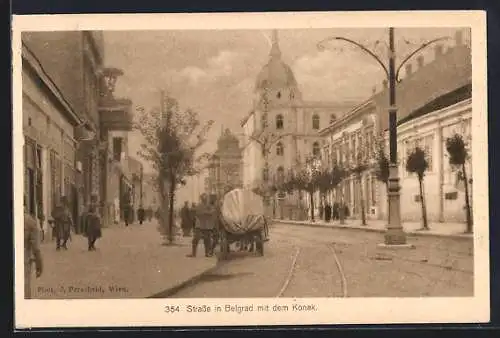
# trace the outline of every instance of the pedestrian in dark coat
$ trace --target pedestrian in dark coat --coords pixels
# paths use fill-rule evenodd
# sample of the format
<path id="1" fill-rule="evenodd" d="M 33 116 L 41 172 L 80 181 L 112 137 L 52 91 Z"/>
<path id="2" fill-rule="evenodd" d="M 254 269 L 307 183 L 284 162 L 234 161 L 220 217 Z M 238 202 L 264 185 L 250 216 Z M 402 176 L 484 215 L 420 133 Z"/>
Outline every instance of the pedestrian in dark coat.
<path id="1" fill-rule="evenodd" d="M 102 224 L 100 216 L 98 213 L 98 209 L 95 204 L 91 203 L 89 207 L 84 219 L 85 219 L 85 234 L 88 240 L 88 251 L 92 251 L 96 250 L 95 245 L 96 240 L 102 237 Z"/>
<path id="2" fill-rule="evenodd" d="M 192 225 L 192 213 L 189 206 L 188 202 L 186 201 L 180 212 L 181 216 L 181 226 L 183 234 L 184 237 L 188 237 L 191 231 Z"/>
<path id="3" fill-rule="evenodd" d="M 195 215 L 195 226 L 193 239 L 192 244 L 192 252 L 188 257 L 196 257 L 196 253 L 198 244 L 200 239 L 203 239 L 205 252 L 205 256 L 208 257 L 213 256 L 212 234 L 215 227 L 216 219 L 216 211 L 214 206 L 209 204 L 208 197 L 206 194 L 203 194 L 201 198 L 201 204 L 196 208 Z"/>
<path id="4" fill-rule="evenodd" d="M 339 218 L 339 204 L 336 202 L 335 202 L 332 209 L 332 216 L 333 220 L 338 220 Z"/>
<path id="5" fill-rule="evenodd" d="M 66 197 L 62 196 L 59 205 L 56 206 L 52 212 L 52 217 L 54 221 L 54 228 L 56 236 L 56 250 L 60 250 L 61 246 L 67 251 L 67 241 L 69 240 L 71 232 L 71 228 L 73 227 L 73 221 L 71 213 L 68 207 L 68 203 Z"/>
<path id="6" fill-rule="evenodd" d="M 326 203 L 325 208 L 325 220 L 326 222 L 330 222 L 332 214 L 332 207 L 330 203 Z"/>
<path id="7" fill-rule="evenodd" d="M 142 225 L 144 220 L 145 220 L 145 211 L 143 207 L 141 206 L 140 206 L 137 211 L 137 216 L 140 224 Z"/>

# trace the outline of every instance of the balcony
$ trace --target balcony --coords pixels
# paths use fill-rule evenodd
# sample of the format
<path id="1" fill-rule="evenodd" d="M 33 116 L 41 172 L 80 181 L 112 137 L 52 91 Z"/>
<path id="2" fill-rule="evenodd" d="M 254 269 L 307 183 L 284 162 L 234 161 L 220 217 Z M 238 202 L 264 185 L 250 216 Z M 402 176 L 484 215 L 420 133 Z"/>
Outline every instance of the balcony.
<path id="1" fill-rule="evenodd" d="M 111 131 L 131 131 L 133 127 L 133 115 L 131 111 L 131 106 L 132 102 L 127 99 L 116 99 L 112 98 L 108 100 L 102 100 L 101 104 L 99 108 L 100 120 L 100 126 L 106 130 Z"/>

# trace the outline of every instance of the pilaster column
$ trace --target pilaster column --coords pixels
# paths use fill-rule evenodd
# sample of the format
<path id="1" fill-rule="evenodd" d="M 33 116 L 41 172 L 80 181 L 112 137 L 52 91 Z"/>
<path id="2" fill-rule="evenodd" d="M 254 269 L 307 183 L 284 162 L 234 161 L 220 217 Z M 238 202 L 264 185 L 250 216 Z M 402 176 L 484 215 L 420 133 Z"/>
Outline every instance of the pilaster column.
<path id="1" fill-rule="evenodd" d="M 437 139 L 436 143 L 438 147 L 437 148 L 437 157 L 438 183 L 439 205 L 438 218 L 439 222 L 444 222 L 444 159 L 444 154 L 443 150 L 444 146 L 443 133 L 443 128 L 439 120 L 437 127 Z"/>

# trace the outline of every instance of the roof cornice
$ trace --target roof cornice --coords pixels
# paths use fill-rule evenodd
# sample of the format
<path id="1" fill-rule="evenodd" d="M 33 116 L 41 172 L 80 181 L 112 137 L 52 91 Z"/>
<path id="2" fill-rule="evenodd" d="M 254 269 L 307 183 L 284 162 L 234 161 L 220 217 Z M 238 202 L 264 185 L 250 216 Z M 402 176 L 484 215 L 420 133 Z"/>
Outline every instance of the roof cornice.
<path id="1" fill-rule="evenodd" d="M 63 109 L 65 115 L 69 117 L 73 125 L 78 125 L 86 123 L 73 109 L 69 103 L 66 100 L 61 92 L 57 86 L 43 68 L 40 62 L 32 51 L 28 47 L 26 44 L 22 43 L 22 58 L 23 60 L 40 80 L 49 91 Z"/>

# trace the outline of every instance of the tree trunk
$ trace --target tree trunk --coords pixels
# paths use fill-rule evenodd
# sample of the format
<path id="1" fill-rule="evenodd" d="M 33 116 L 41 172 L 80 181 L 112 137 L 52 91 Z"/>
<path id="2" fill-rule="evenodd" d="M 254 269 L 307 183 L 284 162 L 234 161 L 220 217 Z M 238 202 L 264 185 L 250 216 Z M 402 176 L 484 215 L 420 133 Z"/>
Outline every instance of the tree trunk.
<path id="1" fill-rule="evenodd" d="M 309 191 L 310 197 L 311 216 L 312 223 L 313 222 L 315 222 L 314 211 L 314 193 L 313 191 Z"/>
<path id="2" fill-rule="evenodd" d="M 464 180 L 465 195 L 466 213 L 466 220 L 467 224 L 466 233 L 472 233 L 473 231 L 473 225 L 471 212 L 469 196 L 468 181 L 467 175 L 466 172 L 465 164 L 466 163 L 462 164 L 462 172 Z"/>
<path id="3" fill-rule="evenodd" d="M 161 202 L 159 213 L 159 226 L 160 232 L 162 236 L 165 236 L 167 232 L 166 221 L 167 221 L 166 212 L 168 209 L 168 202 L 167 193 L 165 190 L 165 183 L 163 178 L 159 176 L 158 180 L 160 195 L 160 204 Z"/>
<path id="4" fill-rule="evenodd" d="M 176 186 L 175 181 L 175 177 L 174 177 L 170 179 L 169 196 L 169 201 L 168 228 L 168 240 L 170 244 L 172 244 L 174 239 L 174 233 L 173 235 L 174 226 L 173 228 L 174 222 L 174 210 L 175 194 Z"/>
<path id="5" fill-rule="evenodd" d="M 363 190 L 362 179 L 360 175 L 359 177 L 359 184 L 360 190 L 359 188 L 360 193 L 360 197 L 361 215 L 362 225 L 366 225 L 366 219 L 364 201 Z"/>
<path id="6" fill-rule="evenodd" d="M 389 225 L 390 223 L 390 217 L 389 202 L 389 185 L 387 181 L 385 182 L 386 190 L 386 195 L 387 207 L 386 205 L 387 213 L 387 218 Z"/>
<path id="7" fill-rule="evenodd" d="M 421 203 L 422 216 L 423 224 L 423 229 L 427 230 L 429 229 L 427 220 L 426 207 L 424 195 L 423 179 L 419 178 L 420 197 Z"/>

